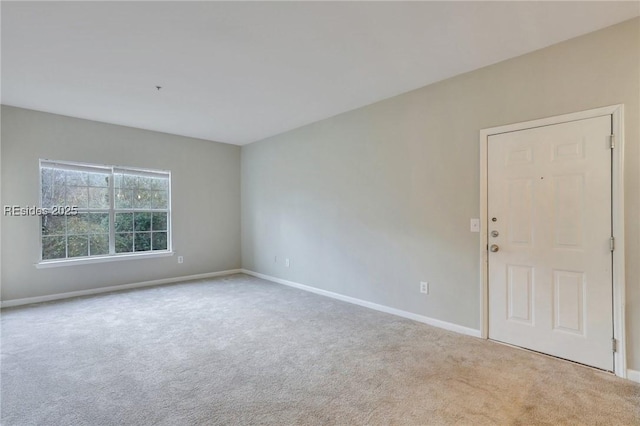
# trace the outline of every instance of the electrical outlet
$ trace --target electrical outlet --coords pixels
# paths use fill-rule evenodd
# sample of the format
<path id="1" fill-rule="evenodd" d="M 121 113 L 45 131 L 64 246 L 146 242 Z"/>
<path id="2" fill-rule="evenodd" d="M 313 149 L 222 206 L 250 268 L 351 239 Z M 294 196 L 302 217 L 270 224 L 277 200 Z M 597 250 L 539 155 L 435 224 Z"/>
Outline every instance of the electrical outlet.
<path id="1" fill-rule="evenodd" d="M 285 265 L 287 268 L 290 267 L 290 262 L 289 258 L 286 258 L 285 261 Z"/>
<path id="2" fill-rule="evenodd" d="M 178 256 L 178 258 L 177 259 L 179 264 L 181 264 L 185 261 L 184 260 L 183 256 Z"/>
<path id="3" fill-rule="evenodd" d="M 429 283 L 427 282 L 420 282 L 420 292 L 424 294 L 429 294 Z"/>

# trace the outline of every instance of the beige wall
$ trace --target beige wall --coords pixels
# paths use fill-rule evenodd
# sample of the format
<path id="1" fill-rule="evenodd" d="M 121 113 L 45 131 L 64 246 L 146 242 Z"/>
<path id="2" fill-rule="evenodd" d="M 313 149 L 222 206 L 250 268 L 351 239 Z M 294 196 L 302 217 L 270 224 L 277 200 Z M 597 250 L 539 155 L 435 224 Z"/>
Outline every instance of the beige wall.
<path id="1" fill-rule="evenodd" d="M 72 118 L 11 107 L 2 106 L 1 116 L 2 205 L 39 205 L 39 158 L 172 170 L 172 219 L 175 256 L 42 269 L 35 269 L 39 253 L 39 219 L 34 217 L 2 217 L 2 287 L 1 296 L 3 301 L 167 278 L 240 268 L 240 148 L 236 146 Z M 177 255 L 184 256 L 184 264 L 177 264 Z"/>
<path id="2" fill-rule="evenodd" d="M 640 97 L 640 19 L 636 19 L 550 47 L 463 75 L 261 141 L 242 148 L 242 264 L 247 269 L 476 329 L 480 328 L 479 234 L 469 232 L 469 218 L 479 217 L 479 129 L 622 103 L 625 104 L 626 148 L 625 154 L 626 272 L 628 367 L 640 371 L 640 199 L 639 101 Z M 418 294 L 418 282 L 428 279 L 432 288 L 429 297 Z M 291 267 L 284 266 L 284 258 L 290 258 Z"/>

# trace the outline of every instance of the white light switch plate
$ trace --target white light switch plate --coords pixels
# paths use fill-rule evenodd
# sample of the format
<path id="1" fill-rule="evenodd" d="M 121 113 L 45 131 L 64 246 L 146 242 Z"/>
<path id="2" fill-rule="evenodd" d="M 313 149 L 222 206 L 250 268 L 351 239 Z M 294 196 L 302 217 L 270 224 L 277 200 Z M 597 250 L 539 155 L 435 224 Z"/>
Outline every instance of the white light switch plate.
<path id="1" fill-rule="evenodd" d="M 480 232 L 480 219 L 476 218 L 472 218 L 470 221 L 470 232 Z"/>

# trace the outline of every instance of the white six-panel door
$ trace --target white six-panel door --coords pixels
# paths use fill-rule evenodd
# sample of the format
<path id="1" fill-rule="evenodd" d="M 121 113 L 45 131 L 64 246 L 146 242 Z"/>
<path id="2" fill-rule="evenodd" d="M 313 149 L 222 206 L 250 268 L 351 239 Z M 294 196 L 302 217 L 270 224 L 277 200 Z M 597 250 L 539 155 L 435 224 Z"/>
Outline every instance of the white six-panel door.
<path id="1" fill-rule="evenodd" d="M 612 233 L 611 204 L 611 155 L 609 139 L 611 132 L 611 115 L 489 136 L 488 142 L 488 245 L 494 249 L 488 255 L 489 288 L 489 338 L 611 371 L 613 370 L 612 259 L 610 240 Z"/>

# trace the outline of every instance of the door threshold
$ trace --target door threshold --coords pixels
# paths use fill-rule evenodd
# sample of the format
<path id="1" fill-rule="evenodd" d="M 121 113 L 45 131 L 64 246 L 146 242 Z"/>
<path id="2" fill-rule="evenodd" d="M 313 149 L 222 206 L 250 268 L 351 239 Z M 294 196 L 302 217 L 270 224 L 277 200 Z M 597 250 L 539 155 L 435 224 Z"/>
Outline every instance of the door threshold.
<path id="1" fill-rule="evenodd" d="M 538 351 L 523 347 L 496 340 L 489 338 L 486 339 L 491 342 L 492 342 L 513 348 L 532 353 L 556 360 L 587 368 L 593 370 L 597 372 L 607 373 L 615 376 L 615 371 L 607 370 L 599 368 L 568 359 L 552 355 Z"/>

